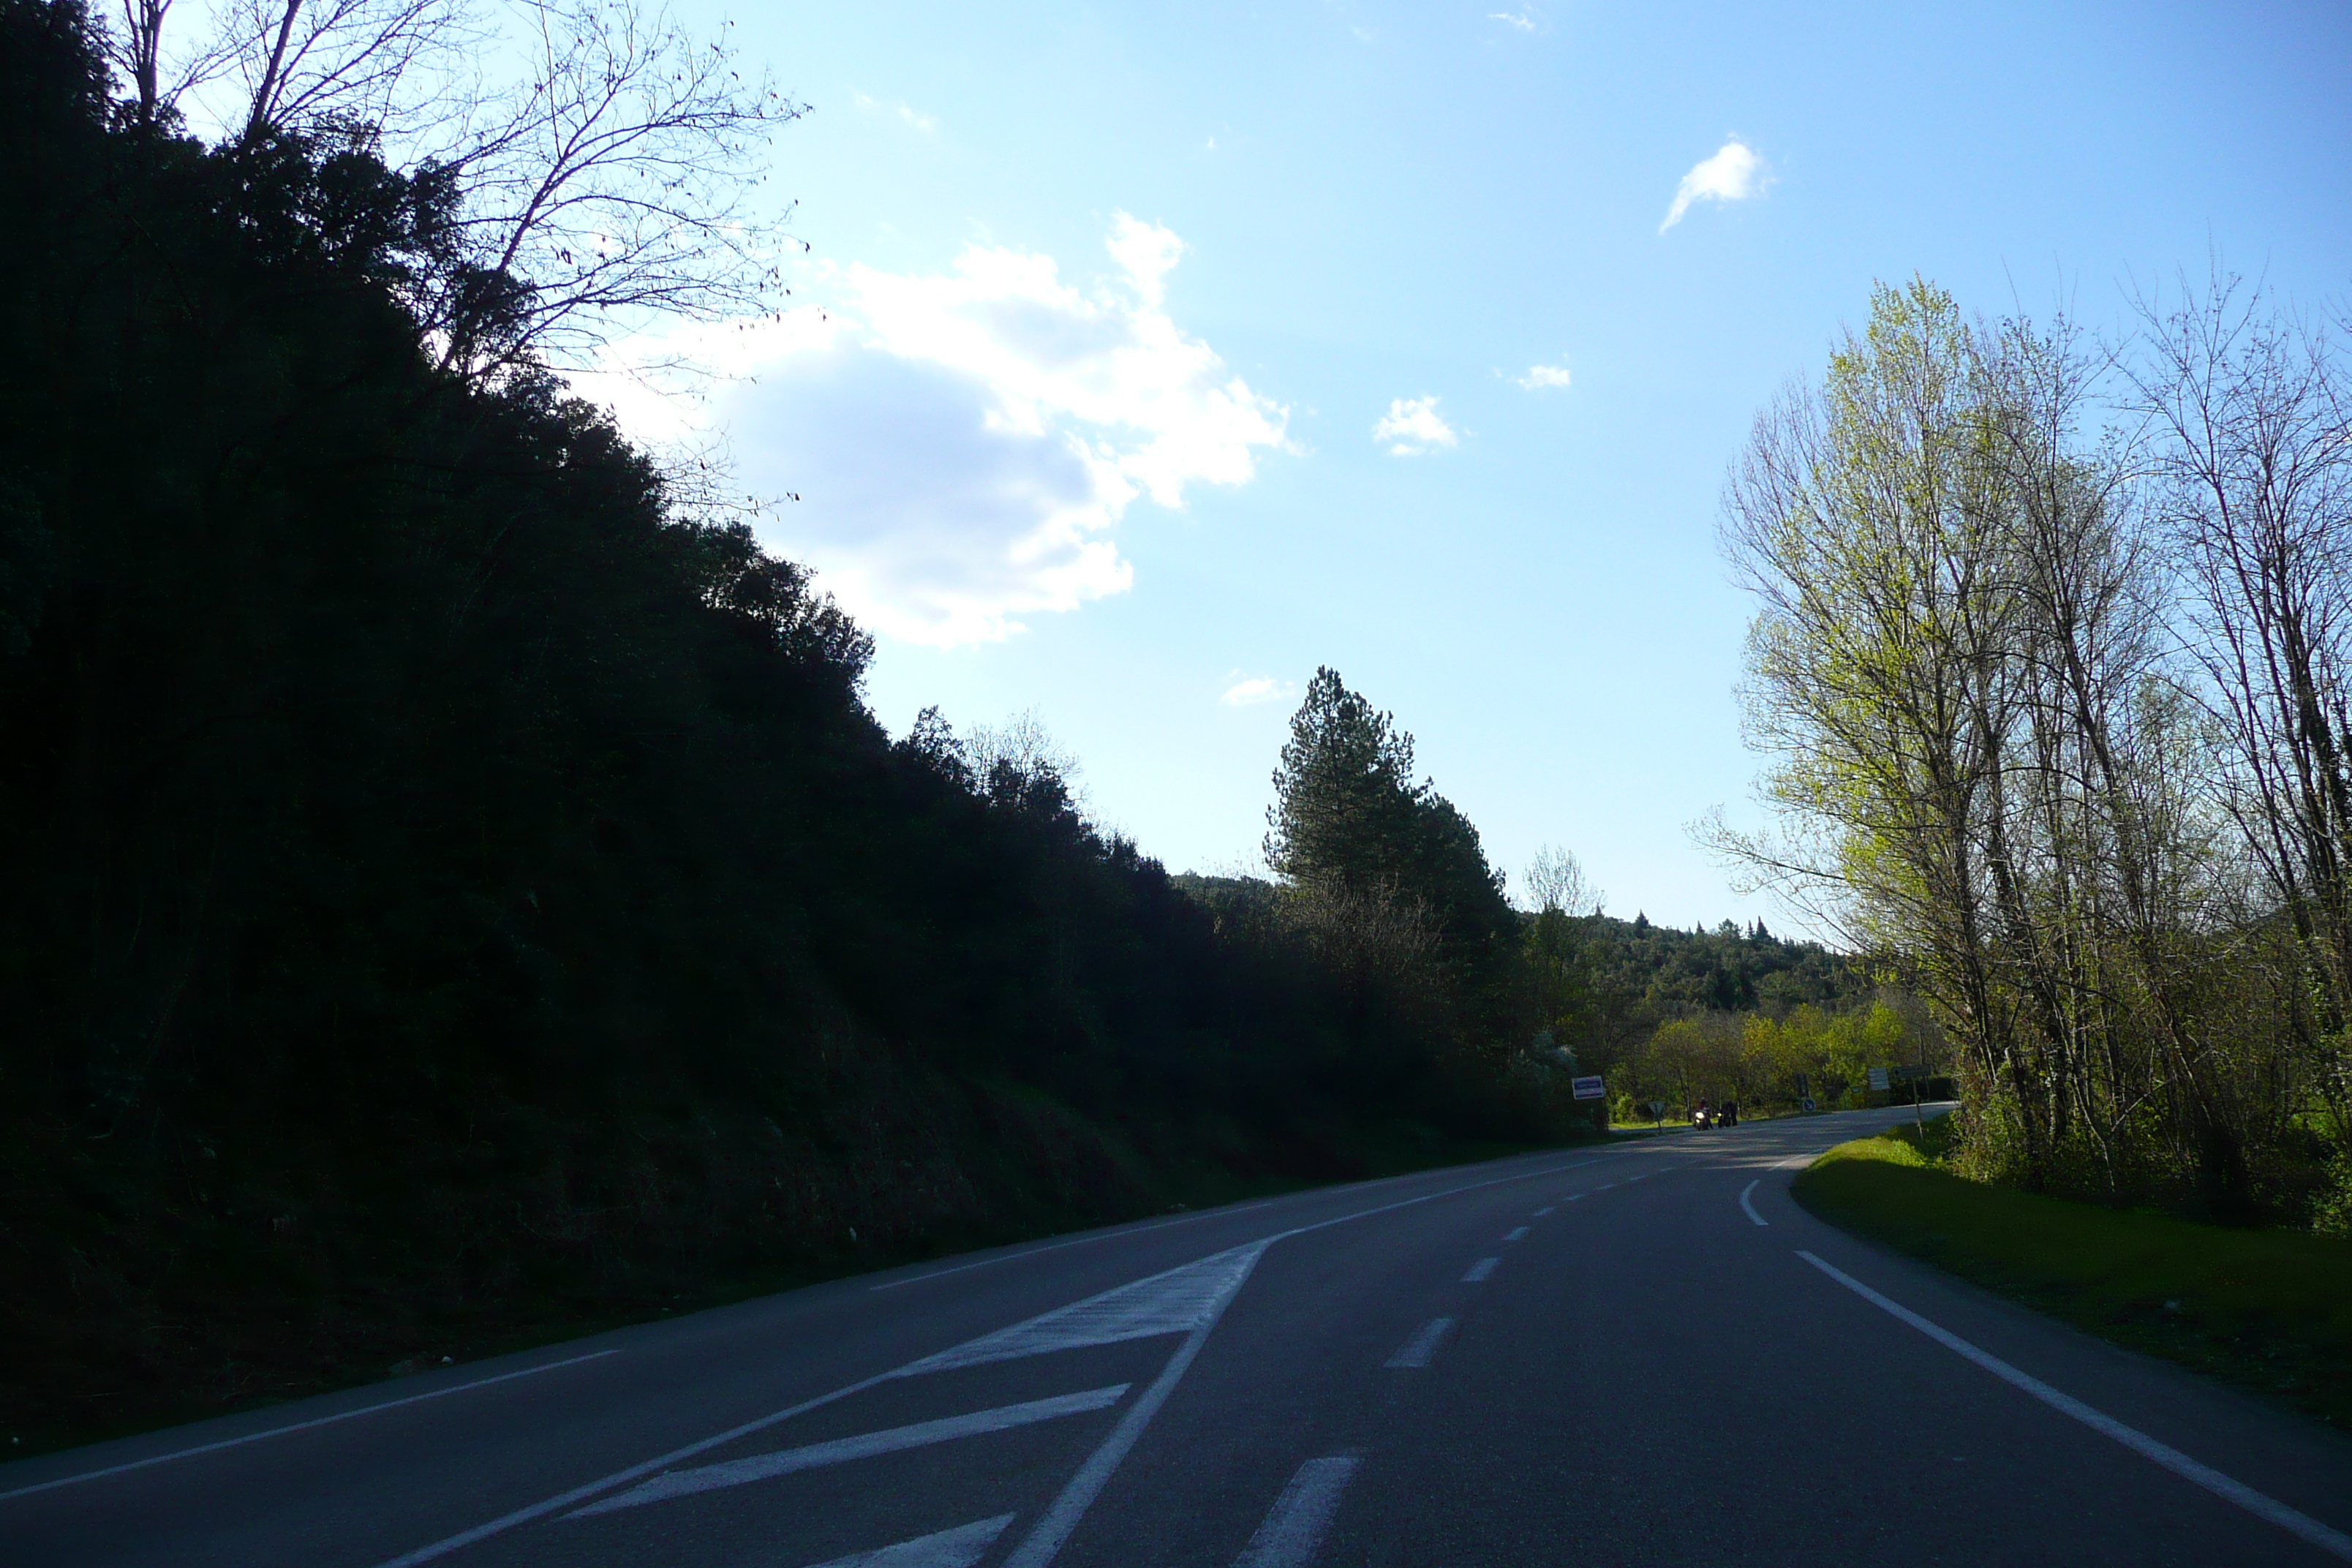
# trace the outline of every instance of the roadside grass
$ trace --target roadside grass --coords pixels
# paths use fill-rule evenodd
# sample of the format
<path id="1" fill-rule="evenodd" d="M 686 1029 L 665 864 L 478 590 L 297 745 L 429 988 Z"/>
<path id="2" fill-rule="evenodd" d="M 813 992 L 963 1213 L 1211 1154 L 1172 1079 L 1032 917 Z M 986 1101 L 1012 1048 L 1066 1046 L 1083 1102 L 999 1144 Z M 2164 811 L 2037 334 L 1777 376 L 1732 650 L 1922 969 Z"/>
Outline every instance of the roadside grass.
<path id="1" fill-rule="evenodd" d="M 2170 1360 L 2284 1400 L 2339 1428 L 2352 1428 L 2352 1241 L 2289 1231 L 2232 1229 L 1980 1184 L 1956 1176 L 1937 1164 L 1952 1136 L 1948 1119 L 1927 1124 L 1925 1142 L 1913 1126 L 1838 1145 L 1797 1176 L 1793 1194 L 1803 1206 L 1829 1222 L 1895 1248 L 2122 1345 Z"/>

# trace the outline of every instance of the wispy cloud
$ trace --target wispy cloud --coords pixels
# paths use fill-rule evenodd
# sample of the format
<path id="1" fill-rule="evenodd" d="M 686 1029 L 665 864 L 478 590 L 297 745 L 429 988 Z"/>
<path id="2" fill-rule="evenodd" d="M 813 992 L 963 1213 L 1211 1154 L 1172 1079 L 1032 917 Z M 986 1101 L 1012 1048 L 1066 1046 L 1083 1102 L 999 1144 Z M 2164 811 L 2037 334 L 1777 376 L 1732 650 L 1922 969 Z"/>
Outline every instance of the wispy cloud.
<path id="1" fill-rule="evenodd" d="M 1564 362 L 1558 364 L 1537 364 L 1530 366 L 1525 374 L 1512 378 L 1518 386 L 1529 392 L 1570 387 L 1571 381 L 1570 371 Z"/>
<path id="2" fill-rule="evenodd" d="M 1517 13 L 1487 13 L 1487 19 L 1499 21 L 1517 30 L 1531 33 L 1536 30 L 1537 23 L 1532 15 L 1532 6 L 1523 5 Z"/>
<path id="3" fill-rule="evenodd" d="M 1286 683 L 1266 677 L 1251 677 L 1236 680 L 1221 695 L 1220 701 L 1224 706 L 1241 708 L 1283 699 L 1292 694 L 1293 689 Z"/>
<path id="4" fill-rule="evenodd" d="M 1734 136 L 1715 153 L 1694 166 L 1682 179 L 1670 207 L 1658 231 L 1662 235 L 1681 221 L 1694 203 L 1702 200 L 1727 203 L 1759 196 L 1773 179 L 1769 167 L 1760 155 Z"/>
<path id="5" fill-rule="evenodd" d="M 927 135 L 935 132 L 937 123 L 934 117 L 916 110 L 903 101 L 886 102 L 861 92 L 853 92 L 853 100 L 856 108 L 864 111 L 893 115 L 916 131 Z"/>
<path id="6" fill-rule="evenodd" d="M 1180 510 L 1195 486 L 1244 484 L 1266 450 L 1286 448 L 1288 410 L 1254 390 L 1164 310 L 1165 279 L 1185 249 L 1175 233 L 1118 213 L 1107 239 L 1113 276 L 1087 289 L 1065 280 L 1053 257 L 973 244 L 946 274 L 890 273 L 862 266 L 814 268 L 799 291 L 825 304 L 757 321 L 714 323 L 624 346 L 614 369 L 686 360 L 732 378 L 717 385 L 702 426 L 725 433 L 748 490 L 800 497 L 761 531 L 768 544 L 818 569 L 825 585 L 870 626 L 906 641 L 944 647 L 1001 639 L 1021 629 L 1024 614 L 1064 611 L 1129 586 L 1133 574 L 1112 532 L 1137 500 Z M 613 397 L 626 428 L 653 439 L 679 439 L 676 405 L 633 401 L 628 384 L 608 376 L 591 394 Z"/>
<path id="7" fill-rule="evenodd" d="M 1393 399 L 1388 413 L 1373 427 L 1374 441 L 1388 444 L 1392 456 L 1415 456 L 1441 447 L 1451 448 L 1458 446 L 1458 435 L 1437 412 L 1438 398 L 1434 395 Z"/>

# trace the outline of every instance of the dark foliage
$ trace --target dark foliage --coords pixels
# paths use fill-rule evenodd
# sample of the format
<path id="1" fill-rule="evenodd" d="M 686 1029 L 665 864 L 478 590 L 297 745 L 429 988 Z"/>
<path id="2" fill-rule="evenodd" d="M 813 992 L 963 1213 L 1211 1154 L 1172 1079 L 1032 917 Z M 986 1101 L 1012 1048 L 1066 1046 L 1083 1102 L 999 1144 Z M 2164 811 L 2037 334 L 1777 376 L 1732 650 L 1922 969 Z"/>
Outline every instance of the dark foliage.
<path id="1" fill-rule="evenodd" d="M 1359 1170 L 1348 1131 L 1413 1110 L 1412 1039 L 1380 1036 L 1381 1075 L 1357 1070 L 1375 1022 L 1307 945 L 1184 896 L 1137 847 L 1082 821 L 1052 770 L 973 769 L 935 718 L 894 745 L 859 698 L 870 642 L 792 564 L 763 555 L 745 529 L 678 515 L 656 472 L 595 411 L 528 374 L 488 389 L 444 374 L 403 298 L 446 254 L 446 185 L 383 167 L 359 142 L 281 136 L 216 150 L 113 113 L 86 13 L 63 0 L 0 2 L 0 323 L 12 363 L 0 393 L 0 1216 L 13 1281 L 0 1325 L 0 1423 L 39 1442 L 382 1373 L 385 1363 L 894 1257 L 1144 1211 L 1185 1184 Z"/>
<path id="2" fill-rule="evenodd" d="M 1847 960 L 1815 942 L 1786 941 L 1769 934 L 1759 922 L 1744 931 L 1729 921 L 1710 931 L 1685 931 L 1650 924 L 1644 917 L 1628 922 L 1603 917 L 1591 923 L 1587 947 L 1595 992 L 1613 1012 L 1646 1012 L 1650 1027 L 1662 1019 L 1701 1011 L 1782 1013 L 1803 1003 L 1824 1005 L 1869 994 L 1873 984 Z"/>

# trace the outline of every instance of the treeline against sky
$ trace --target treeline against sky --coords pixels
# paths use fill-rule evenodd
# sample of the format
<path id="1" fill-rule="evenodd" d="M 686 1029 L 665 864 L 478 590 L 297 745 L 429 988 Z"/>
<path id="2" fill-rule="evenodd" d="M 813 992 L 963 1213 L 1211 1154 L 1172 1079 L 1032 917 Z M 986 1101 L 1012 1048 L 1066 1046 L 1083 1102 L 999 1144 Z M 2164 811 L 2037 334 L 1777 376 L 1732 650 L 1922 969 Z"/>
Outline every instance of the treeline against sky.
<path id="1" fill-rule="evenodd" d="M 1975 321 L 1925 280 L 1876 291 L 1867 326 L 1840 343 L 1822 378 L 1765 411 L 1727 489 L 1726 545 L 1759 605 L 1749 643 L 1749 731 L 1777 754 L 1767 785 L 1783 831 L 1717 841 L 1735 859 L 1902 967 L 1958 1051 L 1964 1088 L 1959 1167 L 1982 1177 L 2126 1204 L 2163 1203 L 2221 1219 L 2352 1228 L 2352 379 L 2335 331 L 2223 276 L 2163 301 L 2142 300 L 2131 342 L 2099 344 L 2064 321 Z"/>
<path id="2" fill-rule="evenodd" d="M 12 372 L 0 390 L 0 1072 L 6 1100 L 0 1215 L 12 1253 L 3 1420 L 38 1423 L 237 1398 L 379 1371 L 400 1352 L 476 1346 L 522 1319 L 642 1310 L 726 1278 L 782 1278 L 1163 1208 L 1175 1193 L 1367 1169 L 1366 1128 L 1408 1111 L 1431 1139 L 1550 1136 L 1548 1106 L 1482 1075 L 1469 1012 L 1387 1009 L 1379 974 L 1341 973 L 1287 927 L 1223 925 L 1130 844 L 1084 821 L 1050 760 L 974 751 L 932 717 L 895 744 L 859 699 L 870 639 L 740 522 L 696 515 L 602 416 L 523 358 L 483 376 L 451 360 L 412 303 L 454 269 L 448 185 L 386 167 L 357 130 L 270 128 L 212 147 L 113 102 L 90 18 L 72 4 L 0 2 L 0 288 Z M 477 286 L 469 331 L 491 342 L 524 279 Z M 1465 955 L 1504 929 L 1498 897 L 1446 928 Z"/>
<path id="3" fill-rule="evenodd" d="M 95 21 L 75 4 L 0 0 L 0 297 L 12 373 L 0 386 L 0 1225 L 12 1264 L 0 1327 L 0 1427 L 36 1444 L 378 1374 L 388 1366 L 910 1256 L 1136 1215 L 1271 1182 L 1345 1175 L 1588 1128 L 1567 1088 L 1578 1040 L 1591 1068 L 1654 1022 L 1663 941 L 1601 918 L 1557 856 L 1539 914 L 1513 910 L 1469 823 L 1414 773 L 1410 740 L 1325 671 L 1281 759 L 1271 882 L 1184 882 L 1084 816 L 1050 748 L 1017 732 L 958 734 L 934 712 L 894 742 L 859 695 L 872 642 L 797 568 L 681 489 L 528 352 L 541 299 L 467 241 L 462 184 L 387 165 L 364 123 L 253 120 L 217 144 L 186 134 L 152 92 L 119 101 Z M 1765 968 L 1822 973 L 1820 950 L 1748 942 L 1739 963 L 1681 976 L 1715 997 L 1748 995 Z"/>

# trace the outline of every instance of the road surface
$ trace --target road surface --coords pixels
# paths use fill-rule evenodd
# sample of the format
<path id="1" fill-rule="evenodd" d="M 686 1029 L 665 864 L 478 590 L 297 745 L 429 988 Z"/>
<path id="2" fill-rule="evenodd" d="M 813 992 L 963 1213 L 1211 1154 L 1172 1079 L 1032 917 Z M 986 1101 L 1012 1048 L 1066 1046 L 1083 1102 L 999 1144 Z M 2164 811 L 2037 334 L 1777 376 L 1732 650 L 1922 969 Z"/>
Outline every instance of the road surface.
<path id="1" fill-rule="evenodd" d="M 1347 1564 L 2319 1563 L 2352 1561 L 2352 1442 L 2286 1413 L 2081 1335 L 1817 1223 L 1791 1203 L 1787 1183 L 1807 1155 L 1896 1119 L 1867 1111 L 1544 1154 L 1287 1196 L 863 1277 L 496 1361 L 0 1468 L 0 1561 L 29 1564 L 548 1568 L 1024 1568 Z"/>

